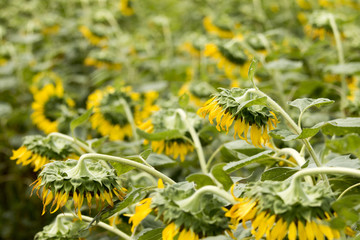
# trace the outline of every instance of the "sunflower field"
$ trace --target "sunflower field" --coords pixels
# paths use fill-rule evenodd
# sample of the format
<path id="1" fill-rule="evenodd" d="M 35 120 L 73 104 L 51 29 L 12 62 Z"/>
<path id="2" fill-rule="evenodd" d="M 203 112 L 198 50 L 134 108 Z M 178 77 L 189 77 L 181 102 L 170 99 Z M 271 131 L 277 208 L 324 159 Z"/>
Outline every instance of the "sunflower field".
<path id="1" fill-rule="evenodd" d="M 0 239 L 9 240 L 25 239 L 178 240 L 230 240 L 234 239 L 307 240 L 360 239 L 360 0 L 166 0 L 162 1 L 148 0 L 0 0 Z"/>

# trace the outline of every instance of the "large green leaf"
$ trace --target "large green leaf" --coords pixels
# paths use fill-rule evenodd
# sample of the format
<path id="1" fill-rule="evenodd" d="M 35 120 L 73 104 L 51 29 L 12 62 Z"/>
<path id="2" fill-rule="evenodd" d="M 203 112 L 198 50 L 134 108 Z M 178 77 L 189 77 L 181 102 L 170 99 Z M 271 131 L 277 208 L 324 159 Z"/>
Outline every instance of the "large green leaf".
<path id="1" fill-rule="evenodd" d="M 148 157 L 146 161 L 151 165 L 154 166 L 159 166 L 173 164 L 177 162 L 167 156 L 163 154 L 159 154 L 151 153 Z"/>
<path id="2" fill-rule="evenodd" d="M 119 175 L 119 176 L 125 173 L 134 169 L 136 168 L 132 166 L 124 163 L 119 162 L 111 161 L 111 165 L 113 166 L 116 171 L 117 175 Z M 137 156 L 129 156 L 125 158 L 128 159 L 128 160 L 140 163 L 143 163 L 142 159 Z"/>
<path id="3" fill-rule="evenodd" d="M 233 182 L 228 173 L 223 170 L 223 167 L 227 164 L 223 163 L 220 163 L 212 167 L 211 172 L 211 173 L 216 179 L 218 181 L 221 183 L 226 191 L 230 189 L 230 188 L 233 184 Z"/>
<path id="4" fill-rule="evenodd" d="M 285 180 L 294 174 L 298 171 L 298 169 L 287 167 L 275 167 L 277 168 L 272 168 L 266 171 L 262 174 L 261 180 L 264 181 L 268 180 L 277 181 L 281 181 Z"/>
<path id="5" fill-rule="evenodd" d="M 93 109 L 93 107 L 92 107 L 89 109 L 77 118 L 71 121 L 70 126 L 71 132 L 74 137 L 74 132 L 75 128 L 85 123 L 89 118 L 92 113 Z"/>
<path id="6" fill-rule="evenodd" d="M 353 154 L 357 157 L 360 158 L 360 150 L 359 146 L 360 140 L 360 136 L 356 134 L 350 134 L 341 138 L 326 140 L 326 147 L 330 149 L 331 151 L 342 154 Z"/>
<path id="7" fill-rule="evenodd" d="M 343 167 L 355 169 L 359 169 L 360 167 L 360 160 L 358 159 L 351 159 L 349 155 L 345 155 L 347 156 L 340 156 L 333 159 L 332 159 L 325 164 L 325 166 L 332 167 Z"/>
<path id="8" fill-rule="evenodd" d="M 198 189 L 205 186 L 210 185 L 216 185 L 212 179 L 207 175 L 199 173 L 195 173 L 190 175 L 185 179 L 190 182 L 194 182 L 196 184 L 196 188 Z"/>
<path id="9" fill-rule="evenodd" d="M 162 232 L 164 228 L 158 228 L 148 231 L 139 237 L 138 240 L 161 240 L 162 238 Z"/>
<path id="10" fill-rule="evenodd" d="M 324 70 L 333 74 L 337 74 L 352 75 L 358 73 L 360 73 L 360 62 L 353 62 L 349 63 L 341 64 L 327 66 Z"/>
<path id="11" fill-rule="evenodd" d="M 318 108 L 321 106 L 328 105 L 334 103 L 334 101 L 326 98 L 320 98 L 316 99 L 308 98 L 299 98 L 301 99 L 297 99 L 288 103 L 291 106 L 298 108 L 301 111 L 299 112 L 303 112 L 305 111 L 311 107 L 315 107 L 314 106 Z"/>
<path id="12" fill-rule="evenodd" d="M 302 67 L 302 62 L 298 61 L 294 61 L 282 58 L 282 59 L 277 60 L 269 62 L 266 64 L 266 68 L 272 70 L 291 70 L 298 69 Z"/>
<path id="13" fill-rule="evenodd" d="M 247 158 L 237 161 L 231 162 L 225 165 L 223 169 L 228 173 L 231 173 L 247 165 L 254 163 L 264 162 L 264 161 L 269 159 L 271 158 L 268 154 L 272 153 L 274 151 L 270 150 L 267 150 L 262 152 Z"/>
<path id="14" fill-rule="evenodd" d="M 246 155 L 250 155 L 250 156 L 258 153 L 264 151 L 264 149 L 262 149 L 258 148 L 251 144 L 250 144 L 243 140 L 236 140 L 224 144 L 224 147 L 230 150 L 236 151 Z"/>

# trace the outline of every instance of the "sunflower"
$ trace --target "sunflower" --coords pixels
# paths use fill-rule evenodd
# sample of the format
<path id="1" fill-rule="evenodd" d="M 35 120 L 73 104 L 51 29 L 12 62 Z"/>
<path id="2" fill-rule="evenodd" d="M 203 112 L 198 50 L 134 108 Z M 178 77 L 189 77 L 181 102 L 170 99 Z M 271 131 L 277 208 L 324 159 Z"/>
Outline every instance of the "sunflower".
<path id="1" fill-rule="evenodd" d="M 21 164 L 25 166 L 30 164 L 34 169 L 34 173 L 40 169 L 51 160 L 63 160 L 69 157 L 77 157 L 75 152 L 71 145 L 59 139 L 56 139 L 45 137 L 38 135 L 33 136 L 26 136 L 22 146 L 16 150 L 13 150 L 13 155 L 9 158 L 12 160 L 16 160 L 16 164 Z"/>
<path id="2" fill-rule="evenodd" d="M 85 199 L 90 210 L 92 206 L 92 199 L 95 198 L 97 209 L 99 206 L 99 202 L 103 206 L 106 201 L 111 206 L 113 206 L 113 196 L 115 195 L 118 199 L 123 200 L 126 190 L 119 185 L 114 169 L 109 169 L 105 168 L 98 162 L 68 159 L 67 161 L 55 161 L 48 164 L 45 167 L 39 175 L 37 180 L 31 184 L 34 185 L 33 190 L 37 189 L 37 193 L 40 198 L 39 190 L 42 189 L 41 197 L 43 202 L 43 209 L 42 214 L 46 213 L 46 207 L 52 202 L 50 209 L 50 213 L 54 213 L 65 205 L 71 196 L 73 199 L 75 211 L 81 220 L 81 208 Z"/>
<path id="3" fill-rule="evenodd" d="M 141 201 L 140 204 L 135 207 L 135 212 L 128 222 L 133 224 L 132 231 L 134 231 L 136 226 L 152 212 L 156 214 L 158 218 L 162 218 L 167 226 L 163 229 L 162 238 L 168 240 L 178 239 L 179 240 L 196 240 L 203 237 L 211 236 L 215 236 L 223 233 L 229 229 L 226 224 L 228 223 L 228 218 L 221 216 L 224 212 L 222 205 L 213 195 L 207 195 L 198 200 L 204 204 L 200 204 L 200 211 L 194 211 L 182 209 L 178 203 L 194 194 L 195 190 L 193 184 L 185 182 L 181 182 L 170 186 L 159 188 L 157 190 L 152 196 Z"/>
<path id="4" fill-rule="evenodd" d="M 152 91 L 147 91 L 143 93 L 133 94 L 132 97 L 135 101 L 140 103 L 135 106 L 134 118 L 135 122 L 137 125 L 141 125 L 144 119 L 146 119 L 150 117 L 152 113 L 157 111 L 160 110 L 159 106 L 155 104 L 155 103 L 159 96 L 159 92 L 155 91 L 150 90 Z"/>
<path id="5" fill-rule="evenodd" d="M 122 140 L 128 138 L 132 136 L 132 130 L 131 125 L 128 120 L 123 106 L 120 102 L 122 98 L 129 106 L 131 111 L 134 113 L 134 102 L 132 98 L 132 94 L 130 92 L 131 88 L 127 87 L 117 91 L 113 87 L 109 86 L 102 90 L 97 90 L 89 95 L 87 102 L 87 109 L 93 108 L 94 114 L 90 117 L 90 121 L 93 129 L 97 129 L 101 135 L 105 136 L 109 136 L 109 140 Z"/>
<path id="6" fill-rule="evenodd" d="M 208 33 L 213 34 L 219 37 L 224 38 L 232 38 L 235 36 L 233 32 L 229 29 L 225 27 L 215 25 L 212 20 L 209 16 L 206 16 L 203 20 L 203 25 L 205 29 Z"/>
<path id="7" fill-rule="evenodd" d="M 346 80 L 348 84 L 347 84 L 349 91 L 347 98 L 349 101 L 354 102 L 355 102 L 356 96 L 359 95 L 359 80 L 358 76 L 352 76 Z"/>
<path id="8" fill-rule="evenodd" d="M 35 75 L 32 79 L 32 85 L 30 86 L 30 90 L 33 95 L 35 94 L 42 88 L 47 84 L 60 85 L 61 87 L 63 81 L 60 76 L 55 73 L 56 72 L 48 71 L 43 71 L 45 72 L 40 72 Z"/>
<path id="9" fill-rule="evenodd" d="M 325 187 L 304 185 L 300 186 L 309 198 L 307 199 L 301 199 L 291 204 L 285 202 L 279 193 L 289 186 L 289 182 L 259 182 L 248 185 L 242 198 L 235 197 L 233 193 L 234 185 L 231 192 L 238 203 L 234 205 L 226 212 L 225 216 L 232 218 L 230 228 L 235 229 L 241 220 L 243 228 L 247 228 L 246 222 L 251 220 L 251 234 L 255 236 L 255 239 L 261 239 L 265 234 L 267 239 L 271 240 L 282 239 L 296 240 L 298 238 L 302 240 L 325 239 L 325 237 L 330 240 L 339 238 L 342 231 L 349 235 L 353 235 L 353 231 L 349 228 L 343 229 L 344 230 L 332 228 L 329 222 L 332 218 L 334 214 L 330 206 L 332 199 L 324 188 Z"/>
<path id="10" fill-rule="evenodd" d="M 61 82 L 56 81 L 56 84 L 47 84 L 41 89 L 40 89 L 33 94 L 34 100 L 31 106 L 34 112 L 32 113 L 31 118 L 34 124 L 42 131 L 47 134 L 58 131 L 59 124 L 64 122 L 66 115 L 64 111 L 68 112 L 70 108 L 74 107 L 75 103 L 73 100 L 64 96 L 64 90 Z"/>
<path id="11" fill-rule="evenodd" d="M 226 47 L 221 45 L 217 45 L 213 43 L 210 43 L 205 45 L 204 55 L 213 59 L 217 62 L 217 66 L 219 69 L 223 69 L 226 75 L 230 79 L 236 79 L 234 72 L 235 70 L 239 70 L 238 72 L 242 78 L 247 78 L 248 70 L 250 66 L 251 62 L 249 57 L 244 52 L 240 51 L 235 52 L 230 50 Z"/>
<path id="12" fill-rule="evenodd" d="M 103 60 L 94 58 L 92 57 L 87 57 L 86 59 L 85 57 L 84 64 L 87 66 L 92 66 L 98 69 L 104 69 L 102 68 L 109 70 L 121 70 L 122 66 L 122 64 L 118 63 L 114 63 L 111 61 L 104 59 Z"/>
<path id="13" fill-rule="evenodd" d="M 199 47 L 192 43 L 188 41 L 186 42 L 185 42 L 180 46 L 180 50 L 181 50 L 188 53 L 193 57 L 195 58 L 199 58 L 201 54 L 201 49 Z"/>
<path id="14" fill-rule="evenodd" d="M 146 133 L 142 134 L 145 139 L 149 139 L 144 142 L 147 143 L 150 139 L 153 151 L 160 154 L 164 153 L 167 155 L 172 155 L 175 159 L 179 157 L 181 161 L 184 161 L 187 154 L 194 151 L 194 147 L 192 143 L 188 139 L 190 135 L 185 124 L 180 118 L 174 109 L 169 109 L 165 110 L 162 110 L 155 113 L 150 117 L 152 118 L 137 126 Z M 201 119 L 195 115 L 188 114 L 195 128 L 198 129 L 201 125 Z M 172 132 L 167 136 L 163 137 L 159 137 L 153 138 L 152 135 L 162 134 L 165 132 Z M 177 133 L 172 133 L 175 131 Z"/>
<path id="15" fill-rule="evenodd" d="M 106 36 L 100 35 L 97 33 L 95 33 L 86 26 L 82 25 L 79 28 L 79 30 L 86 39 L 93 45 L 103 47 L 107 47 L 108 42 L 108 38 Z"/>
<path id="16" fill-rule="evenodd" d="M 216 90 L 210 85 L 206 82 L 202 81 L 201 82 L 197 81 L 190 81 L 192 82 L 185 83 L 181 88 L 179 91 L 178 95 L 181 96 L 185 94 L 189 96 L 190 101 L 194 103 L 197 106 L 201 106 L 205 103 L 209 96 L 215 92 Z"/>
<path id="17" fill-rule="evenodd" d="M 134 14 L 134 9 L 132 7 L 132 0 L 120 0 L 119 7 L 120 12 L 125 16 L 130 16 Z"/>
<path id="18" fill-rule="evenodd" d="M 204 118 L 209 114 L 209 120 L 212 125 L 216 119 L 216 127 L 218 131 L 222 130 L 228 132 L 231 126 L 234 125 L 234 138 L 236 138 L 236 134 L 239 138 L 247 141 L 247 134 L 251 126 L 250 135 L 253 146 L 261 147 L 269 142 L 270 138 L 268 132 L 275 128 L 278 121 L 276 115 L 265 106 L 258 105 L 254 105 L 247 107 L 243 107 L 239 109 L 243 100 L 247 99 L 247 94 L 244 90 L 237 88 L 230 89 L 232 90 L 223 89 L 223 91 L 207 101 L 202 108 L 197 111 L 198 115 Z"/>

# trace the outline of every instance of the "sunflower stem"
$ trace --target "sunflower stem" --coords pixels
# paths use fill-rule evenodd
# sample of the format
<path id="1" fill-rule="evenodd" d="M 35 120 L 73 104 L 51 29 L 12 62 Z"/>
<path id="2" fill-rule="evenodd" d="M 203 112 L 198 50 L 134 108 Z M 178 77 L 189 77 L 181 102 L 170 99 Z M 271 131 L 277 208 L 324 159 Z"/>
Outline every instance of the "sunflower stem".
<path id="1" fill-rule="evenodd" d="M 221 145 L 213 152 L 208 161 L 206 166 L 209 171 L 212 162 L 215 158 L 215 157 L 221 150 L 224 146 L 224 144 Z"/>
<path id="2" fill-rule="evenodd" d="M 85 144 L 79 141 L 76 141 L 74 138 L 64 134 L 57 132 L 53 132 L 48 135 L 48 137 L 54 137 L 61 138 L 68 141 L 73 143 L 81 148 L 85 149 L 86 151 L 90 153 L 94 153 L 95 151 Z M 82 150 L 81 151 L 82 153 Z"/>
<path id="3" fill-rule="evenodd" d="M 336 45 L 338 56 L 338 61 L 341 65 L 345 63 L 344 54 L 340 35 L 335 19 L 333 14 L 329 13 L 328 18 L 332 31 L 334 35 Z M 344 118 L 346 116 L 345 111 L 346 101 L 347 89 L 348 91 L 346 80 L 343 74 L 340 74 L 341 82 L 341 107 L 341 111 Z"/>
<path id="4" fill-rule="evenodd" d="M 130 124 L 131 125 L 133 137 L 136 142 L 138 139 L 138 137 L 136 131 L 136 127 L 132 112 L 131 111 L 129 106 L 125 100 L 123 99 L 121 99 L 121 104 L 123 105 L 125 112 L 125 113 Z"/>
<path id="5" fill-rule="evenodd" d="M 200 166 L 202 170 L 203 173 L 208 174 L 208 172 L 205 157 L 202 146 L 200 142 L 199 138 L 194 128 L 190 122 L 188 121 L 187 116 L 184 110 L 180 109 L 177 109 L 176 111 L 180 116 L 185 123 L 189 131 L 194 143 L 197 153 L 199 160 Z"/>
<path id="6" fill-rule="evenodd" d="M 118 229 L 111 226 L 103 222 L 99 221 L 96 225 L 108 231 L 113 233 L 126 240 L 130 240 L 132 238 L 126 234 Z M 69 218 L 76 218 L 78 217 L 70 213 L 64 213 L 60 215 L 58 215 L 59 219 L 60 217 Z M 93 218 L 88 216 L 82 215 L 82 219 L 83 221 L 92 222 L 93 220 Z"/>
<path id="7" fill-rule="evenodd" d="M 89 159 L 96 160 L 103 160 L 109 162 L 113 161 L 114 162 L 118 162 L 127 165 L 132 166 L 136 168 L 144 171 L 154 176 L 155 177 L 160 178 L 171 185 L 177 183 L 167 176 L 153 168 L 151 168 L 145 165 L 125 158 L 112 156 L 103 154 L 92 153 L 88 153 L 81 156 L 79 160 Z"/>
<path id="8" fill-rule="evenodd" d="M 355 184 L 351 186 L 346 189 L 339 195 L 338 199 L 342 198 L 344 195 L 352 189 L 356 187 L 360 186 L 360 183 L 356 183 L 358 184 Z"/>
<path id="9" fill-rule="evenodd" d="M 287 113 L 284 109 L 271 98 L 267 95 L 261 91 L 257 89 L 248 90 L 257 94 L 261 97 L 266 97 L 267 99 L 267 104 L 274 110 L 278 112 L 282 115 L 289 125 L 291 130 L 298 135 L 300 135 L 302 131 L 302 130 Z M 301 139 L 305 146 L 315 163 L 317 167 L 321 167 L 322 165 L 318 157 L 310 143 L 308 139 Z M 326 175 L 325 174 L 321 174 L 321 175 L 327 186 L 331 189 L 331 187 L 328 179 Z"/>

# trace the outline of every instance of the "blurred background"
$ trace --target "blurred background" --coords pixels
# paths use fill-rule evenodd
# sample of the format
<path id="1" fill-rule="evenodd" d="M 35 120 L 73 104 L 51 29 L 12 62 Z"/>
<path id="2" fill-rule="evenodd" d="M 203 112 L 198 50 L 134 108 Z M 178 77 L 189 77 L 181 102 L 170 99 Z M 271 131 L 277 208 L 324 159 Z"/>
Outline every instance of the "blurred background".
<path id="1" fill-rule="evenodd" d="M 0 0 L 0 193 L 0 239 L 30 239 L 55 217 L 47 213 L 41 217 L 42 202 L 36 195 L 30 196 L 31 190 L 29 186 L 36 178 L 37 174 L 31 167 L 18 165 L 10 159 L 13 150 L 20 147 L 24 136 L 35 134 L 47 134 L 52 131 L 45 128 L 48 123 L 34 120 L 32 107 L 37 91 L 49 83 L 61 82 L 66 96 L 71 99 L 66 108 L 61 107 L 54 109 L 52 113 L 42 113 L 50 121 L 57 121 L 57 131 L 69 134 L 69 122 L 85 111 L 87 98 L 94 90 L 107 85 L 118 87 L 129 85 L 139 92 L 158 91 L 164 102 L 178 102 L 178 98 L 187 103 L 195 97 L 205 101 L 217 87 L 251 87 L 251 82 L 247 80 L 248 67 L 253 57 L 260 59 L 260 66 L 255 79 L 263 90 L 272 95 L 282 104 L 297 97 L 326 97 L 337 101 L 333 109 L 341 108 L 340 112 L 330 112 L 328 116 L 358 116 L 359 108 L 360 16 L 360 2 L 356 0 L 281 0 L 227 0 L 169 0 L 165 1 L 147 0 L 54 0 L 50 1 L 34 0 Z M 339 61 L 335 38 L 341 38 L 346 63 Z M 302 124 L 311 126 L 320 117 L 314 114 Z M 88 133 L 79 131 L 78 135 L 86 139 Z M 334 146 L 335 151 L 341 152 L 341 146 Z M 347 77 L 342 84 L 340 75 Z M 332 25 L 330 19 L 334 20 L 336 28 Z"/>

